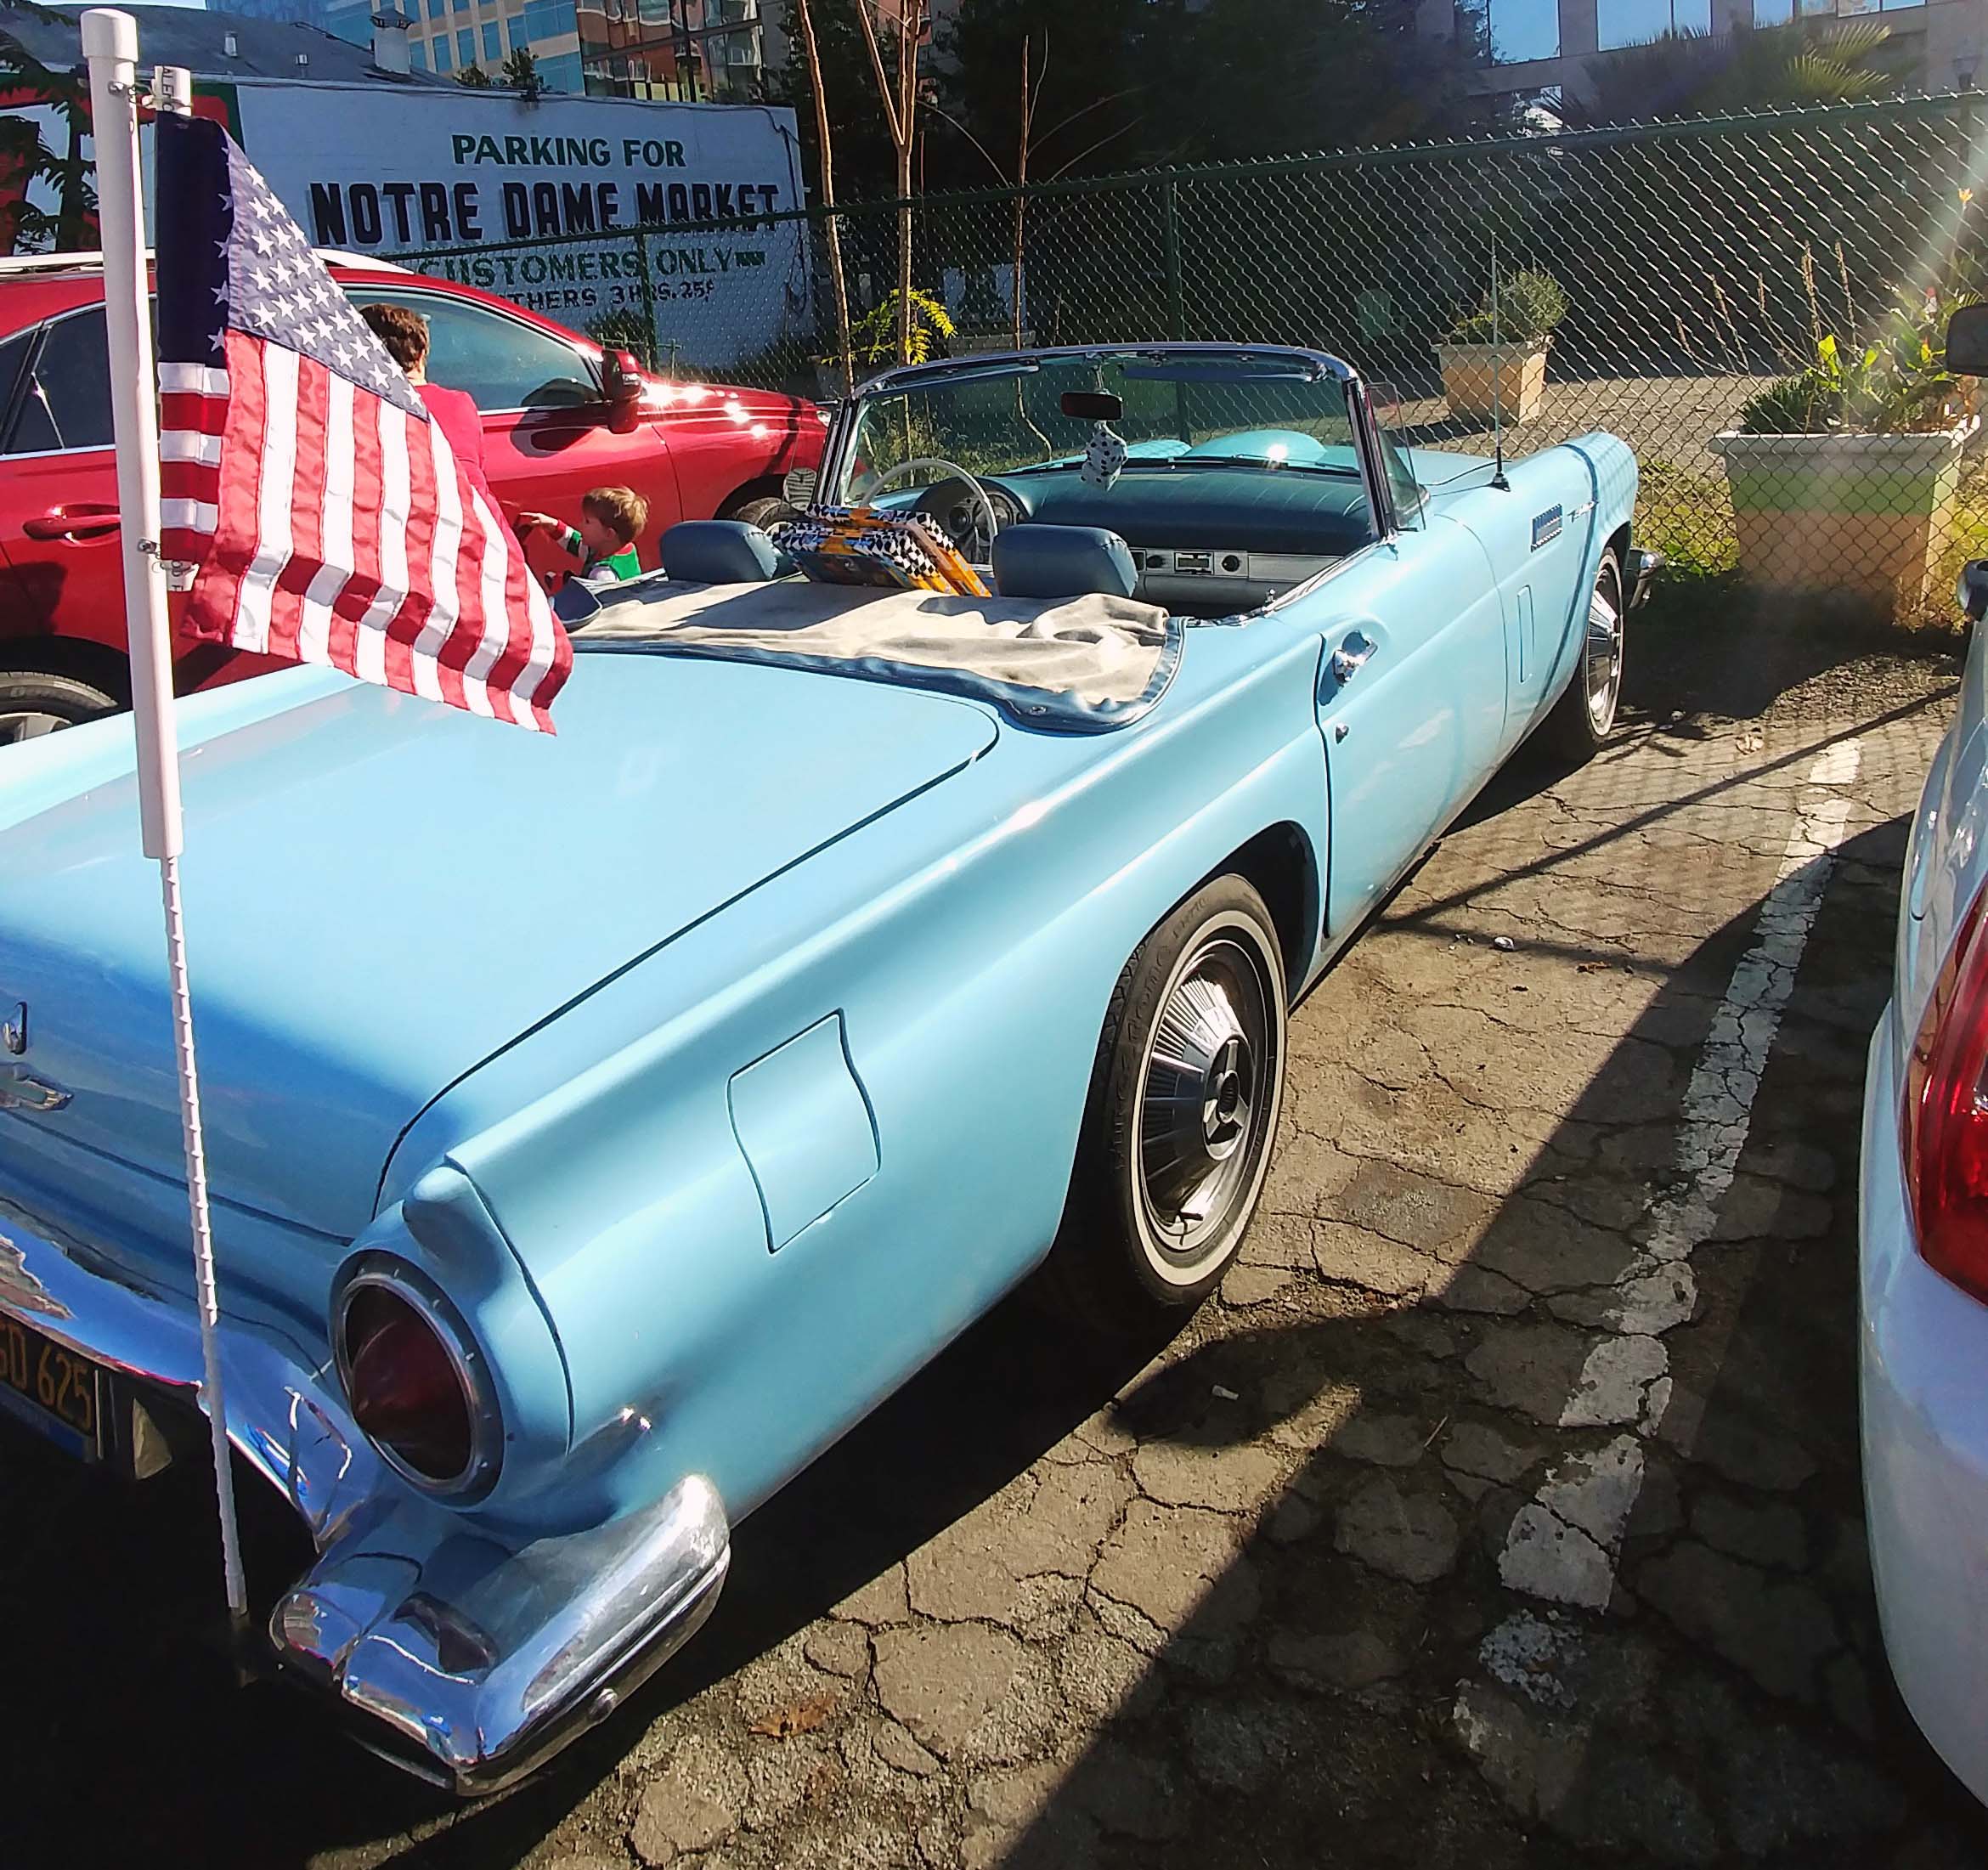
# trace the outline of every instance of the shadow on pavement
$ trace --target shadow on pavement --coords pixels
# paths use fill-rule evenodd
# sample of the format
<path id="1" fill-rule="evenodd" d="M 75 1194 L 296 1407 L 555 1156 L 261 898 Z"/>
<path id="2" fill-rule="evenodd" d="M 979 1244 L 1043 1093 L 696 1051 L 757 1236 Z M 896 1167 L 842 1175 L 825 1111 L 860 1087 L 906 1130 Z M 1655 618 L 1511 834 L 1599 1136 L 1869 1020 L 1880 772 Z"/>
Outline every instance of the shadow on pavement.
<path id="1" fill-rule="evenodd" d="M 1872 1862 L 1870 1839 L 1937 1821 L 1988 1862 L 1988 1833 L 1889 1695 L 1859 1548 L 1854 1367 L 1855 1160 L 1861 1043 L 1884 997 L 1900 822 L 1845 847 L 1762 1093 L 1747 1161 L 1744 1228 L 1701 1252 L 1702 1316 L 1671 1336 L 1683 1445 L 1658 1436 L 1624 1556 L 1618 1614 L 1562 1618 L 1533 1674 L 1558 1685 L 1543 1702 L 1493 1681 L 1477 1760 L 1458 1740 L 1459 1682 L 1485 1681 L 1479 1645 L 1520 1603 L 1499 1584 L 1496 1559 L 1512 1515 L 1568 1443 L 1599 1448 L 1620 1430 L 1570 1434 L 1533 1413 L 1576 1380 L 1584 1338 L 1534 1298 L 1523 1313 L 1383 1302 L 1349 1284 L 1304 1280 L 1279 1312 L 1207 1309 L 1154 1368 L 1157 1343 L 1105 1354 L 1015 1299 L 983 1322 L 739 1530 L 731 1581 L 705 1634 L 629 1709 L 513 1796 L 462 1812 L 350 1747 L 309 1701 L 264 1685 L 238 1691 L 200 1639 L 218 1587 L 208 1505 L 199 1486 L 162 1483 L 134 1499 L 89 1485 L 31 1449 L 0 1480 L 10 1675 L 8 1835 L 24 1859 L 294 1865 L 349 1847 L 350 1862 L 496 1866 L 525 1856 L 574 1809 L 658 1715 L 770 1649 L 986 1500 L 1105 1404 L 1140 1444 L 1215 1451 L 1291 1434 L 1311 1453 L 1190 1617 L 1154 1636 L 1149 1689 L 1105 1724 L 1003 1862 L 1010 1865 L 1555 1866 L 1626 1851 L 1692 1863 L 1731 1850 L 1809 1866 Z M 1749 908 L 1679 966 L 1488 1223 L 1460 1191 L 1375 1159 L 1318 1216 L 1420 1246 L 1461 1228 L 1477 1243 L 1445 1276 L 1539 1268 L 1554 1252 L 1601 1285 L 1628 1258 L 1635 1208 L 1665 1175 L 1678 1094 L 1754 919 Z M 1667 692 L 1653 682 L 1642 709 L 1649 733 Z M 415 1842 L 391 1856 L 371 1841 L 398 1832 Z"/>
<path id="2" fill-rule="evenodd" d="M 1855 1185 L 1863 1046 L 1884 998 L 1904 818 L 1845 845 L 1757 1101 L 1746 1151 L 1716 1234 L 1697 1253 L 1698 1312 L 1666 1337 L 1674 1390 L 1656 1433 L 1632 1420 L 1569 1429 L 1557 1421 L 1593 1340 L 1543 1300 L 1612 1279 L 1627 1263 L 1642 1203 L 1668 1185 L 1679 1095 L 1755 919 L 1749 907 L 1679 965 L 1501 1203 L 1373 1160 L 1316 1217 L 1432 1251 L 1459 1227 L 1476 1239 L 1441 1296 L 1398 1310 L 1330 1282 L 1285 1298 L 1275 1325 L 1237 1311 L 1122 1397 L 1115 1417 L 1142 1444 L 1211 1454 L 1274 1445 L 1291 1424 L 1308 1453 L 1193 1613 L 1155 1647 L 1150 1688 L 1088 1740 L 1024 1834 L 994 1859 L 1008 1870 L 1087 1870 L 1089 1866 L 1546 1867 L 1607 1862 L 1868 1867 L 1891 1864 L 1988 1862 L 1988 1819 L 1932 1755 L 1896 1698 L 1884 1663 L 1863 1543 L 1857 1449 Z M 1600 1454 L 1632 1438 L 1646 1470 L 1607 1611 L 1559 1610 L 1505 1589 L 1498 1565 L 1514 1515 L 1569 1452 Z"/>

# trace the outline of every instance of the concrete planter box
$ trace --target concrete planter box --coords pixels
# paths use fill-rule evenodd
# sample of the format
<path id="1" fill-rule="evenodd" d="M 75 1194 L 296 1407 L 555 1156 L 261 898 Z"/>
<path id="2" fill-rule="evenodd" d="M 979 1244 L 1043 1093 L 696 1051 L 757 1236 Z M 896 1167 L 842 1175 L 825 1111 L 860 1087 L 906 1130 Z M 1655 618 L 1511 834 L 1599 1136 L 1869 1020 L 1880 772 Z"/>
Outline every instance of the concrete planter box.
<path id="1" fill-rule="evenodd" d="M 1952 537 L 1962 455 L 1975 426 L 1970 423 L 1943 432 L 1902 435 L 1754 435 L 1728 432 L 1714 437 L 1708 446 L 1724 462 L 1734 509 L 1740 570 L 1752 583 L 1772 591 L 1844 592 L 1904 613 L 1917 611 L 1929 600 L 1932 572 Z"/>
<path id="2" fill-rule="evenodd" d="M 1489 425 L 1496 414 L 1505 422 L 1525 422 L 1537 415 L 1543 398 L 1550 339 L 1524 343 L 1483 344 L 1439 344 L 1435 347 L 1441 368 L 1446 398 L 1451 413 L 1460 418 Z"/>

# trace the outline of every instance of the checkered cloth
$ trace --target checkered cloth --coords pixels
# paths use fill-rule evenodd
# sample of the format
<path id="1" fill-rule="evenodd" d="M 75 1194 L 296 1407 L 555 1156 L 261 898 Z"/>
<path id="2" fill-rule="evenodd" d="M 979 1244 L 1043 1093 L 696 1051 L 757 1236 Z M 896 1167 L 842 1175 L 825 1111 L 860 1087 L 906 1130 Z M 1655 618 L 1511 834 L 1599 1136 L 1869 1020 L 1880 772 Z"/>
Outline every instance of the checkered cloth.
<path id="1" fill-rule="evenodd" d="M 788 556 L 811 581 L 932 591 L 953 596 L 987 597 L 992 595 L 964 556 L 919 518 L 882 515 L 870 508 L 816 506 L 799 518 L 772 528 L 770 535 L 776 547 Z"/>

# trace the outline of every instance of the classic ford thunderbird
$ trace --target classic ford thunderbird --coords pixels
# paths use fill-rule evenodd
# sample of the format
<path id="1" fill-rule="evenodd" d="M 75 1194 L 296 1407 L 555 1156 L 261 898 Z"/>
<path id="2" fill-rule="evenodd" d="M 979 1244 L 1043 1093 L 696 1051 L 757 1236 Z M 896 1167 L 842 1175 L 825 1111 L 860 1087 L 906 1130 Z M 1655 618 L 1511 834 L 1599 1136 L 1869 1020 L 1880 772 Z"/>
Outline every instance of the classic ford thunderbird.
<path id="1" fill-rule="evenodd" d="M 465 1793 L 505 1784 L 613 1707 L 696 1631 L 726 1575 L 731 1528 L 1033 1272 L 1100 1325 L 1196 1304 L 1230 1264 L 1262 1187 L 1279 1111 L 1288 1009 L 1506 757 L 1535 732 L 1578 758 L 1611 732 L 1627 616 L 1652 560 L 1631 548 L 1635 461 L 1600 433 L 1503 464 L 1400 446 L 1346 364 L 1303 349 L 1167 345 L 987 356 L 886 374 L 839 411 L 808 515 L 776 531 L 703 521 L 664 535 L 663 573 L 565 599 L 578 653 L 552 738 L 506 729 L 318 669 L 283 672 L 180 703 L 188 908 L 218 1261 L 228 1431 L 241 1468 L 289 1501 L 317 1547 L 303 1576 L 259 1582 L 280 1670 L 343 1704 L 370 1744 Z M 139 852 L 130 727 L 114 719 L 0 750 L 0 1403 L 83 1458 L 145 1471 L 182 1444 L 201 1376 L 155 877 Z"/>

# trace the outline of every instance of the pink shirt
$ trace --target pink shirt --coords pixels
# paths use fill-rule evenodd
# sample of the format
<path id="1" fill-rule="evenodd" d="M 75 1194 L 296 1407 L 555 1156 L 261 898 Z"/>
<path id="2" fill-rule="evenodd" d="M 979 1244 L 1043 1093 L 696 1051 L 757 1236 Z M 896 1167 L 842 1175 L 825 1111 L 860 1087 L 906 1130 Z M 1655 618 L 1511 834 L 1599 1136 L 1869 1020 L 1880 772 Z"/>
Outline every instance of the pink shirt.
<path id="1" fill-rule="evenodd" d="M 473 398 L 466 393 L 429 383 L 415 386 L 467 477 L 489 501 L 494 513 L 502 516 L 502 510 L 486 478 L 483 455 L 483 438 L 480 415 Z"/>

